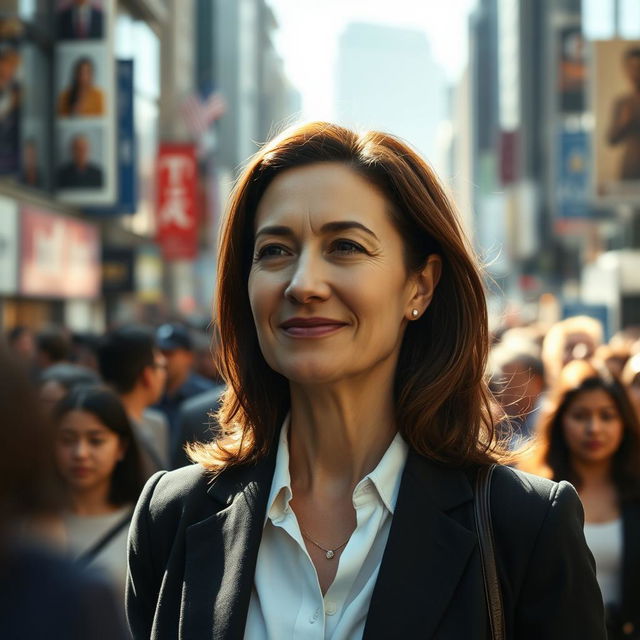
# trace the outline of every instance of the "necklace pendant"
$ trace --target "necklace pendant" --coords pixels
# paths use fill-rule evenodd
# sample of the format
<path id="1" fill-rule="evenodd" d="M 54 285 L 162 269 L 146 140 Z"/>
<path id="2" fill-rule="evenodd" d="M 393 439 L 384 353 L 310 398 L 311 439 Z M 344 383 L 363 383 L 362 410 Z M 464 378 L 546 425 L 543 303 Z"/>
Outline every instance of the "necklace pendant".
<path id="1" fill-rule="evenodd" d="M 335 554 L 333 550 L 327 550 L 326 553 L 326 558 L 330 560 L 330 559 L 334 558 Z"/>

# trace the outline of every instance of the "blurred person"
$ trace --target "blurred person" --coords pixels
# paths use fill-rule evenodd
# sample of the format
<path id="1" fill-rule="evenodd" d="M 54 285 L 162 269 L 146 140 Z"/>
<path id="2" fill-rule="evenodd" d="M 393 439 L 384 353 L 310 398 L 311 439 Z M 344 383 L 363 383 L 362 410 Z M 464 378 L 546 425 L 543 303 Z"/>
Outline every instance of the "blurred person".
<path id="1" fill-rule="evenodd" d="M 3 373 L 0 388 L 0 412 L 5 428 L 0 429 L 0 633 L 3 638 L 14 640 L 31 640 L 35 638 L 46 638 L 70 640 L 123 640 L 126 636 L 114 597 L 107 583 L 99 575 L 81 570 L 55 551 L 55 540 L 51 539 L 49 523 L 63 504 L 53 458 L 53 432 L 46 416 L 41 413 L 34 390 L 21 363 L 0 343 L 0 369 Z"/>
<path id="2" fill-rule="evenodd" d="M 515 342 L 500 345 L 494 348 L 490 356 L 492 375 L 492 389 L 512 428 L 510 446 L 515 449 L 533 436 L 540 411 L 540 400 L 545 387 L 544 378 L 544 369 L 541 359 L 535 356 L 535 352 L 520 351 L 515 348 Z"/>
<path id="3" fill-rule="evenodd" d="M 63 362 L 52 365 L 40 373 L 39 378 L 39 396 L 42 404 L 46 411 L 52 412 L 55 406 L 77 385 L 95 385 L 100 383 L 100 378 L 96 372 L 85 367 L 71 363 Z"/>
<path id="4" fill-rule="evenodd" d="M 40 331 L 36 337 L 36 363 L 41 371 L 54 364 L 69 361 L 71 353 L 71 345 L 67 333 L 62 329 L 58 327 L 49 327 Z"/>
<path id="5" fill-rule="evenodd" d="M 640 419 L 640 352 L 630 358 L 625 365 L 625 366 L 620 377 L 621 381 L 625 386 L 633 406 L 639 419 Z"/>
<path id="6" fill-rule="evenodd" d="M 75 363 L 98 372 L 98 351 L 101 340 L 101 336 L 92 332 L 73 332 L 71 336 L 71 360 Z"/>
<path id="7" fill-rule="evenodd" d="M 572 360 L 588 360 L 594 355 L 596 348 L 602 344 L 603 338 L 602 324 L 597 320 L 588 316 L 573 316 L 553 324 L 549 329 L 544 339 L 542 347 L 542 358 L 544 366 L 547 386 L 553 386 L 562 368 Z"/>
<path id="8" fill-rule="evenodd" d="M 58 179 L 57 186 L 60 188 L 92 188 L 101 187 L 103 183 L 103 173 L 101 168 L 96 164 L 91 161 L 91 145 L 89 139 L 86 135 L 78 133 L 71 138 L 70 149 L 71 160 L 60 167 L 58 174 Z"/>
<path id="9" fill-rule="evenodd" d="M 603 344 L 598 347 L 594 354 L 593 359 L 604 364 L 612 374 L 618 378 L 620 378 L 625 365 L 630 356 L 630 353 L 628 349 L 623 347 L 613 347 L 609 344 Z"/>
<path id="10" fill-rule="evenodd" d="M 89 56 L 82 56 L 76 60 L 73 66 L 71 78 L 69 85 L 60 95 L 58 105 L 58 116 L 102 116 L 104 112 L 104 95 L 102 90 L 95 86 L 95 64 Z"/>
<path id="11" fill-rule="evenodd" d="M 535 448 L 529 461 L 522 465 L 525 469 L 557 481 L 569 481 L 576 487 L 584 506 L 586 540 L 595 558 L 597 578 L 607 607 L 609 639 L 640 638 L 640 425 L 622 385 L 605 367 L 595 368 L 590 362 L 573 361 L 563 369 L 552 392 L 548 411 L 541 419 Z"/>
<path id="12" fill-rule="evenodd" d="M 632 325 L 624 328 L 614 334 L 610 339 L 608 344 L 614 349 L 626 350 L 632 355 L 640 351 L 640 343 L 638 342 L 640 339 L 640 325 Z M 638 349 L 636 349 L 636 344 L 638 345 Z"/>
<path id="13" fill-rule="evenodd" d="M 62 8 L 57 15 L 57 35 L 59 39 L 70 39 L 74 40 L 83 39 L 98 39 L 103 37 L 104 25 L 103 11 L 98 7 L 94 6 L 91 0 L 72 0 L 69 6 Z"/>
<path id="14" fill-rule="evenodd" d="M 491 505 L 507 638 L 604 638 L 602 602 L 582 530 L 580 501 L 569 483 L 557 484 L 492 463 L 512 459 L 496 440 L 485 377 L 489 332 L 481 273 L 454 208 L 431 168 L 405 142 L 382 132 L 359 133 L 321 121 L 293 127 L 262 147 L 239 177 L 221 233 L 215 321 L 221 336 L 221 368 L 228 384 L 218 416 L 223 437 L 191 449 L 194 465 L 150 478 L 136 509 L 129 542 L 128 620 L 134 639 L 168 640 L 177 636 L 260 639 L 314 637 L 337 640 L 403 638 L 485 639 L 490 637 L 481 560 L 473 510 L 476 473 L 493 470 Z"/>
<path id="15" fill-rule="evenodd" d="M 109 579 L 118 598 L 123 600 L 126 581 L 127 563 L 126 547 L 128 530 L 134 506 L 144 482 L 138 447 L 130 423 L 120 399 L 113 391 L 101 386 L 76 386 L 61 400 L 54 410 L 55 442 L 54 447 L 56 467 L 65 489 L 66 505 L 62 518 L 67 538 L 68 551 L 80 566 L 94 568 L 103 572 Z"/>
<path id="16" fill-rule="evenodd" d="M 8 331 L 6 335 L 9 348 L 26 367 L 31 367 L 34 363 L 36 352 L 36 343 L 33 331 L 29 328 L 20 324 Z"/>
<path id="17" fill-rule="evenodd" d="M 146 478 L 161 469 L 168 469 L 170 464 L 169 441 L 169 425 L 163 413 L 150 408 L 162 395 L 166 381 L 166 359 L 158 349 L 153 332 L 143 327 L 127 326 L 116 329 L 106 335 L 100 346 L 98 355 L 100 371 L 105 382 L 114 388 L 118 394 L 131 421 L 142 454 Z"/>
<path id="18" fill-rule="evenodd" d="M 187 327 L 179 323 L 167 323 L 158 327 L 156 331 L 156 343 L 166 360 L 166 383 L 164 391 L 160 399 L 153 407 L 163 412 L 169 423 L 170 443 L 170 451 L 175 452 L 179 446 L 180 435 L 179 431 L 178 416 L 182 403 L 186 400 L 214 388 L 214 382 L 194 372 L 195 357 L 193 340 Z"/>
<path id="19" fill-rule="evenodd" d="M 623 152 L 621 164 L 618 173 L 619 179 L 623 181 L 631 180 L 635 181 L 640 180 L 640 48 L 632 47 L 625 52 L 623 60 L 624 72 L 629 83 L 629 92 L 616 99 L 607 136 L 609 145 L 614 146 L 623 145 Z"/>
<path id="20" fill-rule="evenodd" d="M 18 170 L 21 110 L 22 91 L 18 77 L 21 59 L 17 45 L 9 42 L 0 41 L 0 173 L 12 173 Z"/>
<path id="21" fill-rule="evenodd" d="M 220 384 L 222 380 L 216 362 L 217 339 L 215 335 L 211 337 L 206 331 L 191 330 L 191 334 L 193 339 L 194 355 L 194 371 L 199 375 L 210 380 L 216 384 Z"/>

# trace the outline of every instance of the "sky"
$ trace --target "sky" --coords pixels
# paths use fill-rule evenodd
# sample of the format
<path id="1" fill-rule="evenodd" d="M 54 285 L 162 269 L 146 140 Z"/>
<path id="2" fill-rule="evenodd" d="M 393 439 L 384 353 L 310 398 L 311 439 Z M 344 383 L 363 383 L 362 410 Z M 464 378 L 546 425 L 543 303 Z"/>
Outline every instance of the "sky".
<path id="1" fill-rule="evenodd" d="M 302 95 L 302 117 L 306 119 L 330 119 L 334 118 L 333 107 L 334 69 L 338 38 L 348 23 L 356 21 L 417 28 L 425 32 L 429 40 L 433 55 L 451 81 L 458 78 L 466 63 L 467 51 L 468 15 L 477 0 L 447 0 L 440 2 L 433 0 L 267 0 L 274 11 L 278 25 L 274 40 L 276 47 L 283 59 L 287 77 Z"/>

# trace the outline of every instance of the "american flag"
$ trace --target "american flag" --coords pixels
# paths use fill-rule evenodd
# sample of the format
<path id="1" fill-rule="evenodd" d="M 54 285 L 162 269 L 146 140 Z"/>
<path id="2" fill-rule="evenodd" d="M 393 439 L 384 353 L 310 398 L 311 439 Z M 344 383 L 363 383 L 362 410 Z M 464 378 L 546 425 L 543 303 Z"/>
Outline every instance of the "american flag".
<path id="1" fill-rule="evenodd" d="M 188 96 L 182 104 L 182 114 L 190 131 L 195 137 L 200 136 L 207 131 L 210 125 L 224 114 L 226 110 L 226 102 L 221 94 L 217 91 L 212 91 L 204 101 L 195 93 Z"/>

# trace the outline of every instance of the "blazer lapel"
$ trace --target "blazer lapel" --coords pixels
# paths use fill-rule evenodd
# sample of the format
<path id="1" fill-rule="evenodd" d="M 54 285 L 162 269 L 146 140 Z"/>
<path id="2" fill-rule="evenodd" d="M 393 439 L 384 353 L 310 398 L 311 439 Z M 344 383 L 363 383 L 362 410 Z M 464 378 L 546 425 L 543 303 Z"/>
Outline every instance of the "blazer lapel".
<path id="1" fill-rule="evenodd" d="M 476 542 L 476 534 L 452 518 L 447 511 L 473 499 L 473 490 L 464 471 L 438 466 L 411 451 L 404 471 L 388 540 L 370 605 L 363 638 L 367 640 L 380 640 L 392 637 L 405 638 L 415 637 L 428 638 L 432 637 L 463 573 Z"/>
<path id="2" fill-rule="evenodd" d="M 628 615 L 632 612 L 637 611 L 637 604 L 640 599 L 640 573 L 637 569 L 640 565 L 640 504 L 635 501 L 624 504 L 622 509 L 623 525 L 623 565 L 622 577 L 623 615 Z"/>
<path id="3" fill-rule="evenodd" d="M 247 612 L 250 600 L 258 552 L 263 529 L 266 506 L 275 464 L 275 450 L 254 466 L 233 468 L 217 477 L 207 492 L 222 508 L 211 516 L 186 528 L 185 575 L 181 607 L 180 640 L 234 640 L 243 638 Z"/>

